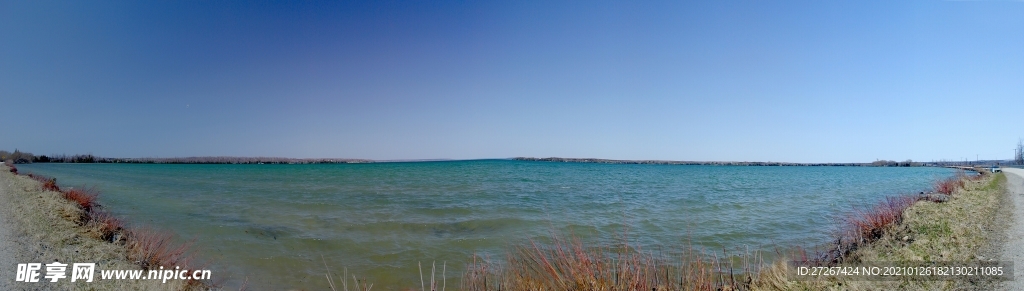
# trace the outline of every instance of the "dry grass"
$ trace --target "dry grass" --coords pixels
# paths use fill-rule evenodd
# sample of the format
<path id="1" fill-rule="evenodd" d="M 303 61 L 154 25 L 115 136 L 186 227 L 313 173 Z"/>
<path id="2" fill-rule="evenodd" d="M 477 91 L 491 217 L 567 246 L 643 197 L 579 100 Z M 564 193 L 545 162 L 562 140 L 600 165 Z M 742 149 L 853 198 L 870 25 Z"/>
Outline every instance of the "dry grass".
<path id="1" fill-rule="evenodd" d="M 958 177 L 951 177 L 936 182 L 934 186 L 935 192 L 944 194 L 949 195 L 953 195 L 959 189 L 963 188 L 964 184 L 964 180 Z"/>
<path id="2" fill-rule="evenodd" d="M 61 190 L 56 181 L 56 178 L 31 173 L 27 173 L 26 176 L 40 183 L 40 189 L 47 191 L 57 192 L 61 193 L 62 197 L 67 200 L 76 203 L 80 208 L 84 210 L 82 217 L 76 220 L 81 223 L 87 222 L 92 214 L 93 208 L 97 206 L 96 201 L 100 193 L 94 188 L 73 188 Z"/>
<path id="3" fill-rule="evenodd" d="M 126 269 L 143 269 L 141 264 L 128 258 L 140 258 L 149 266 L 176 266 L 186 267 L 192 258 L 184 251 L 188 245 L 174 245 L 168 235 L 150 231 L 126 230 L 123 221 L 111 215 L 95 203 L 98 192 L 91 189 L 72 189 L 65 191 L 52 191 L 57 187 L 47 187 L 44 181 L 56 181 L 36 174 L 30 177 L 5 174 L 0 174 L 0 187 L 4 187 L 4 191 L 0 191 L 0 200 L 4 201 L 3 210 L 15 232 L 19 233 L 16 244 L 24 248 L 17 250 L 8 250 L 15 253 L 18 260 L 24 262 L 96 262 L 97 266 L 96 280 L 88 285 L 88 290 L 206 290 L 211 288 L 203 282 L 172 280 L 164 284 L 157 280 L 98 280 L 100 270 Z M 49 290 L 79 290 L 86 286 L 65 280 L 49 283 L 43 288 Z M 16 287 L 23 289 L 37 289 L 39 283 L 15 283 Z"/>
<path id="4" fill-rule="evenodd" d="M 125 225 L 123 221 L 106 211 L 94 210 L 91 215 L 90 223 L 92 223 L 91 228 L 96 230 L 96 237 L 108 242 L 123 244 L 125 239 L 124 235 L 125 229 L 124 230 Z"/>
<path id="5" fill-rule="evenodd" d="M 59 192 L 60 190 L 55 180 L 57 179 L 45 176 L 29 173 L 26 176 L 41 183 L 41 188 L 44 190 L 51 191 L 55 191 Z"/>
<path id="6" fill-rule="evenodd" d="M 168 233 L 146 228 L 133 228 L 127 234 L 127 246 L 129 253 L 129 258 L 145 270 L 156 269 L 160 267 L 170 267 L 181 266 L 184 268 L 188 266 L 191 260 L 189 249 L 192 243 L 176 244 L 173 241 L 173 235 Z"/>
<path id="7" fill-rule="evenodd" d="M 548 244 L 534 242 L 516 247 L 505 257 L 504 262 L 489 262 L 479 257 L 474 257 L 463 277 L 462 290 L 674 290 L 749 290 L 753 285 L 761 284 L 758 272 L 763 263 L 757 253 L 740 255 L 733 257 L 711 254 L 688 247 L 682 248 L 682 253 L 662 256 L 623 244 L 613 248 L 589 247 L 576 238 L 566 240 L 552 234 L 552 242 Z"/>
<path id="8" fill-rule="evenodd" d="M 982 170 L 976 175 L 967 176 L 970 181 L 978 182 L 983 180 L 988 177 L 991 173 L 986 170 Z"/>
<path id="9" fill-rule="evenodd" d="M 372 291 L 373 283 L 369 283 L 364 279 L 360 284 L 360 280 L 354 275 L 352 275 L 353 282 L 353 286 L 356 291 Z M 332 277 L 332 273 L 326 263 L 322 256 L 322 260 L 327 271 L 326 276 L 329 286 L 332 291 L 338 291 L 337 285 Z M 347 268 L 344 268 L 343 274 L 340 278 L 340 281 L 342 289 L 340 290 L 349 291 L 347 280 L 349 274 Z M 421 282 L 422 280 L 422 270 L 421 272 Z M 432 281 L 433 283 L 433 276 Z"/>

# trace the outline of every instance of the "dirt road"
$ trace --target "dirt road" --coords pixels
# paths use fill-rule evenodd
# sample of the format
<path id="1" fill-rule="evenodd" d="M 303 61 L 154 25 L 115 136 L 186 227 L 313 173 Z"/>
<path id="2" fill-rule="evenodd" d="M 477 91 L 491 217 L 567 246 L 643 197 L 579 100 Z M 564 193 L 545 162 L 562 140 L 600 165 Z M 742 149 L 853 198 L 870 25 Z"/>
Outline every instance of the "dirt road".
<path id="1" fill-rule="evenodd" d="M 1024 257 L 1024 169 L 1008 168 L 1003 168 L 1007 178 L 1007 190 L 1013 205 L 1013 219 L 1009 229 L 1007 229 L 1006 237 L 1007 241 L 1003 249 L 1002 260 L 1014 262 L 1014 280 L 1005 282 L 1004 286 L 1004 290 L 1024 290 Z"/>
<path id="2" fill-rule="evenodd" d="M 17 260 L 15 254 L 20 248 L 15 239 L 12 222 L 11 223 L 10 213 L 6 207 L 0 207 L 0 290 L 15 290 L 13 283 L 16 273 Z M 5 206 L 9 206 L 8 199 L 8 188 L 12 186 L 4 182 L 0 187 L 0 205 Z M 8 169 L 4 166 L 0 166 L 0 170 L 6 171 Z"/>

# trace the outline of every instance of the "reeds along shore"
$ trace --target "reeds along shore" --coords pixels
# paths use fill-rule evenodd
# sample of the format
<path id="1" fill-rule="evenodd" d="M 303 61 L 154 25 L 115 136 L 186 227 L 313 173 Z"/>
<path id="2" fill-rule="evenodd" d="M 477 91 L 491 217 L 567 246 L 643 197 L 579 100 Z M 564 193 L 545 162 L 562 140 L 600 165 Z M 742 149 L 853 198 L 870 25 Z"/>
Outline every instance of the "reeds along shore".
<path id="1" fill-rule="evenodd" d="M 154 229 L 137 227 L 128 227 L 126 223 L 105 210 L 97 202 L 100 193 L 94 188 L 63 188 L 59 187 L 55 178 L 29 173 L 23 175 L 39 182 L 40 190 L 58 193 L 62 199 L 72 202 L 80 211 L 73 213 L 64 213 L 64 217 L 78 225 L 87 229 L 96 237 L 106 242 L 125 247 L 128 260 L 144 270 L 153 270 L 162 267 L 172 269 L 176 267 L 183 269 L 192 269 L 199 266 L 191 249 L 192 243 L 176 244 L 172 234 Z M 188 279 L 183 286 L 183 290 L 208 290 L 211 285 L 203 281 Z M 10 161 L 4 162 L 11 173 L 19 174 L 18 168 Z"/>

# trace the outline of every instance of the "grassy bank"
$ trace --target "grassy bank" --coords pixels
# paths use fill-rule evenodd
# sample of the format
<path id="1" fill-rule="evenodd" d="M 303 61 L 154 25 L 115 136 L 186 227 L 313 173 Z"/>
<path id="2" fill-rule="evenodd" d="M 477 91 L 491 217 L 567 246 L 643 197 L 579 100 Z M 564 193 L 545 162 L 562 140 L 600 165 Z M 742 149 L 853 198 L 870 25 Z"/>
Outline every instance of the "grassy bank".
<path id="1" fill-rule="evenodd" d="M 1001 173 L 984 175 L 973 179 L 962 176 L 937 182 L 935 192 L 950 194 L 947 201 L 923 198 L 908 206 L 896 222 L 883 227 L 878 236 L 844 254 L 835 266 L 860 266 L 862 262 L 911 262 L 915 261 L 938 262 L 957 262 L 997 261 L 1000 247 L 1000 220 L 996 217 L 1007 200 L 1005 193 L 1005 176 Z M 922 280 L 876 281 L 854 280 L 841 277 L 815 281 L 786 281 L 780 278 L 770 290 L 991 290 L 998 287 L 998 282 L 990 280 L 961 280 L 927 281 Z M 770 272 L 781 274 L 786 273 L 787 265 L 777 263 Z"/>
<path id="2" fill-rule="evenodd" d="M 18 248 L 5 250 L 12 253 L 19 263 L 96 263 L 96 271 L 93 276 L 93 282 L 70 282 L 70 267 L 67 273 L 69 277 L 53 283 L 40 277 L 40 283 L 15 283 L 16 288 L 28 290 L 204 290 L 210 288 L 205 282 L 186 280 L 168 280 L 165 284 L 158 280 L 101 280 L 99 270 L 145 270 L 179 266 L 186 269 L 191 263 L 185 246 L 173 244 L 170 235 L 157 231 L 126 227 L 122 221 L 103 210 L 102 206 L 96 203 L 97 192 L 89 189 L 75 188 L 60 189 L 52 178 L 19 173 L 13 164 L 1 166 L 0 181 L 2 205 L 7 224 L 16 235 L 13 239 Z M 14 280 L 12 272 L 9 279 Z"/>

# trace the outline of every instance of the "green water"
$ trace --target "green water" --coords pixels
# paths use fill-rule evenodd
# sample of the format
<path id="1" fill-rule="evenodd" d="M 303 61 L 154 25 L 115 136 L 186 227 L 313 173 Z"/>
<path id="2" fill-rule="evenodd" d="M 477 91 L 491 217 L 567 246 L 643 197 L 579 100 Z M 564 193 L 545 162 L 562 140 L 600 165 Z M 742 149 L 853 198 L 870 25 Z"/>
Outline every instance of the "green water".
<path id="1" fill-rule="evenodd" d="M 231 288 L 248 278 L 249 286 L 258 290 L 296 288 L 311 290 L 326 290 L 324 261 L 335 271 L 343 267 L 375 284 L 374 291 L 419 286 L 418 262 L 447 262 L 448 286 L 457 286 L 466 262 L 473 254 L 501 258 L 510 244 L 570 231 L 584 240 L 599 243 L 629 242 L 650 248 L 673 248 L 688 243 L 711 250 L 750 248 L 769 250 L 779 246 L 813 247 L 827 241 L 831 221 L 854 208 L 875 203 L 887 195 L 914 193 L 928 188 L 931 181 L 951 175 L 951 170 L 938 168 L 795 167 L 682 166 L 676 165 L 625 165 L 485 160 L 477 161 L 315 165 L 170 165 L 148 164 L 41 164 L 19 165 L 19 170 L 57 177 L 62 187 L 88 185 L 101 189 L 100 204 L 134 224 L 170 230 L 185 239 L 195 239 L 197 250 L 209 263 L 215 277 Z"/>

